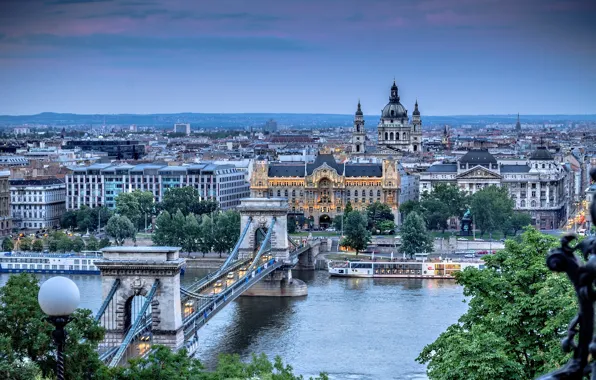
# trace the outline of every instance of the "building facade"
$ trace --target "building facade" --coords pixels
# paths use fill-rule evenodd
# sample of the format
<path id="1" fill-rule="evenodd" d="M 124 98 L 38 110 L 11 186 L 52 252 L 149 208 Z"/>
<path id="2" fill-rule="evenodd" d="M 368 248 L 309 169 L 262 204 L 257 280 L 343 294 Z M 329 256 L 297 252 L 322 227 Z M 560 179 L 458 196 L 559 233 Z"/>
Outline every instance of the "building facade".
<path id="1" fill-rule="evenodd" d="M 357 110 L 355 114 L 354 123 L 352 134 L 352 154 L 366 154 L 366 133 L 364 123 L 363 113 L 361 109 L 361 105 L 359 100 Z"/>
<path id="2" fill-rule="evenodd" d="M 190 123 L 178 123 L 174 124 L 173 132 L 176 133 L 181 133 L 187 135 L 185 136 L 189 136 L 191 132 Z"/>
<path id="3" fill-rule="evenodd" d="M 9 170 L 0 171 L 0 236 L 5 236 L 9 235 L 12 231 L 12 220 L 10 204 L 10 188 L 9 184 L 10 172 Z"/>
<path id="4" fill-rule="evenodd" d="M 117 195 L 124 192 L 131 192 L 135 190 L 151 191 L 154 195 L 156 201 L 160 203 L 167 188 L 191 186 L 197 189 L 202 199 L 208 199 L 217 201 L 221 209 L 229 209 L 238 206 L 241 199 L 250 196 L 250 188 L 244 174 L 232 165 L 219 165 L 203 163 L 183 166 L 169 166 L 161 164 L 122 165 L 96 164 L 89 166 L 71 168 L 71 172 L 66 175 L 66 206 L 68 210 L 77 209 L 84 205 L 91 207 L 106 206 L 111 209 L 115 208 Z"/>
<path id="5" fill-rule="evenodd" d="M 398 162 L 388 158 L 379 163 L 356 164 L 347 162 L 337 163 L 332 154 L 319 154 L 313 162 L 300 162 L 284 163 L 259 160 L 255 162 L 251 179 L 251 197 L 268 198 L 278 197 L 287 198 L 291 213 L 304 215 L 316 227 L 328 227 L 334 218 L 342 214 L 348 200 L 355 210 L 364 210 L 369 205 L 378 201 L 390 206 L 397 217 L 400 195 L 401 176 Z"/>
<path id="6" fill-rule="evenodd" d="M 142 158 L 145 154 L 145 145 L 135 140 L 68 140 L 65 145 L 65 149 L 71 149 L 78 148 L 84 151 L 98 151 L 107 153 L 110 158 L 121 160 L 122 159 L 132 159 L 136 160 Z"/>
<path id="7" fill-rule="evenodd" d="M 509 161 L 498 162 L 496 158 L 486 150 L 471 150 L 460 158 L 458 162 L 450 164 L 437 164 L 433 165 L 420 175 L 420 194 L 431 191 L 436 184 L 443 183 L 455 185 L 461 190 L 472 194 L 490 185 L 502 186 L 506 187 L 515 203 L 514 210 L 528 213 L 532 218 L 534 226 L 541 229 L 557 229 L 567 219 L 569 212 L 568 179 L 569 173 L 564 166 L 556 162 L 550 152 L 545 147 L 540 147 L 532 153 L 528 159 L 513 162 Z"/>
<path id="8" fill-rule="evenodd" d="M 383 108 L 378 126 L 378 143 L 379 153 L 393 153 L 397 152 L 402 153 L 408 152 L 415 153 L 422 151 L 422 123 L 418 106 L 418 102 L 415 103 L 415 109 L 413 113 L 411 123 L 406 108 L 401 104 L 397 86 L 395 80 L 390 91 L 389 103 Z"/>
<path id="9" fill-rule="evenodd" d="M 21 229 L 44 229 L 60 226 L 60 220 L 66 209 L 65 201 L 66 199 L 66 189 L 64 181 L 56 178 L 48 179 L 28 179 L 10 180 L 11 212 L 14 227 Z"/>

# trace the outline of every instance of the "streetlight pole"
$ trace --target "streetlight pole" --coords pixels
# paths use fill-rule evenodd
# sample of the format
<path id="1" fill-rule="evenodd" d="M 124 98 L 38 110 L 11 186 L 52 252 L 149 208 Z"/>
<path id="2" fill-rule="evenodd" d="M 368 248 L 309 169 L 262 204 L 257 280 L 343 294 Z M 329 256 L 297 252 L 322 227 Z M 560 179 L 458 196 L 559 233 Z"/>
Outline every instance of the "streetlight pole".
<path id="1" fill-rule="evenodd" d="M 58 276 L 50 279 L 43 283 L 38 294 L 38 302 L 43 312 L 48 315 L 47 319 L 56 329 L 51 333 L 57 348 L 56 361 L 56 376 L 58 380 L 65 380 L 64 354 L 64 346 L 67 334 L 64 327 L 72 320 L 70 316 L 76 309 L 80 301 L 80 293 L 78 288 L 73 281 L 64 277 Z"/>

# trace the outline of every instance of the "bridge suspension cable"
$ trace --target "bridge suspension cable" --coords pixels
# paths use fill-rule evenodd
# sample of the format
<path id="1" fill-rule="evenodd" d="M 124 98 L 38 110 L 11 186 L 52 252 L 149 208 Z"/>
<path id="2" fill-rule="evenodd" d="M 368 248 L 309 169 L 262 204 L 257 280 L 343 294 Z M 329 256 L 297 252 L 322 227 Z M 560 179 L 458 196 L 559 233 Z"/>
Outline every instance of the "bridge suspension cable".
<path id="1" fill-rule="evenodd" d="M 246 272 L 248 273 L 251 272 L 260 259 L 262 255 L 266 250 L 265 248 L 270 241 L 271 236 L 275 225 L 276 219 L 274 216 L 271 223 L 264 240 L 263 241 L 258 252 L 257 253 L 254 258 L 253 261 L 249 267 Z"/>
<path id="2" fill-rule="evenodd" d="M 232 251 L 224 263 L 220 268 L 217 273 L 218 274 L 222 273 L 229 266 L 232 261 L 238 254 L 239 249 L 241 244 L 245 237 L 249 229 L 252 222 L 252 217 L 249 217 L 248 223 L 247 223 L 236 244 Z"/>
<path id="3" fill-rule="evenodd" d="M 125 351 L 132 340 L 137 333 L 138 328 L 146 313 L 148 308 L 152 301 L 160 282 L 159 279 L 156 279 L 151 289 L 146 297 L 142 307 L 137 316 L 134 322 L 131 326 L 123 341 L 118 350 L 110 362 L 109 367 L 112 368 L 116 366 L 120 361 Z"/>
<path id="4" fill-rule="evenodd" d="M 109 305 L 112 300 L 114 295 L 120 284 L 120 279 L 116 279 L 113 284 L 107 296 L 101 306 L 96 316 L 95 317 L 95 321 L 99 321 L 104 314 Z"/>

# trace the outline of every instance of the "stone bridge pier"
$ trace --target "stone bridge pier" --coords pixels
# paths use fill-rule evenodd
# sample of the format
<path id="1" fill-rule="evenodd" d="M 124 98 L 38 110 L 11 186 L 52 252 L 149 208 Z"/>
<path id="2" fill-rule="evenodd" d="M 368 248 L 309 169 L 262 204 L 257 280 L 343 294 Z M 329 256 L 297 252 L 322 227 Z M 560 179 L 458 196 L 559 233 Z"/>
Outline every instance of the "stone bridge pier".
<path id="1" fill-rule="evenodd" d="M 180 294 L 180 272 L 185 260 L 179 257 L 179 247 L 152 247 L 110 247 L 103 249 L 103 259 L 95 262 L 101 273 L 102 285 L 102 298 L 106 299 L 116 279 L 121 281 L 112 299 L 116 306 L 106 309 L 106 320 L 114 322 L 104 326 L 106 330 L 104 344 L 110 346 L 116 346 L 120 345 L 125 336 L 127 330 L 135 320 L 133 303 L 140 307 L 144 301 L 144 297 L 150 292 L 155 280 L 160 280 L 150 307 L 152 318 L 151 332 L 153 336 L 153 343 L 167 346 L 173 349 L 178 349 L 183 346 L 184 340 Z"/>
<path id="2" fill-rule="evenodd" d="M 274 257 L 283 264 L 282 268 L 275 271 L 243 293 L 243 296 L 302 296 L 307 295 L 307 285 L 301 280 L 293 278 L 291 268 L 295 265 L 297 260 L 291 257 L 287 231 L 287 215 L 289 207 L 286 198 L 246 198 L 241 200 L 241 204 L 238 208 L 241 215 L 241 231 L 243 231 L 250 222 L 250 226 L 239 247 L 239 258 L 252 258 L 260 248 L 260 237 L 267 233 L 274 219 L 275 223 L 271 234 L 269 254 Z"/>

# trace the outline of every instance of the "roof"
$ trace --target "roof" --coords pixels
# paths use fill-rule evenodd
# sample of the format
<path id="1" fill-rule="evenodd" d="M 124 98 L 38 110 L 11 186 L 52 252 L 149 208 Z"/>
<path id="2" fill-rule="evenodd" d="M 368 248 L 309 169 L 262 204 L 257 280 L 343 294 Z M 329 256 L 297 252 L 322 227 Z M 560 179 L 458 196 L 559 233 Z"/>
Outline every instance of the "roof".
<path id="1" fill-rule="evenodd" d="M 56 178 L 48 178 L 44 179 L 31 179 L 27 180 L 21 179 L 13 179 L 9 180 L 11 186 L 32 186 L 53 185 L 64 184 L 63 180 Z"/>
<path id="2" fill-rule="evenodd" d="M 348 164 L 345 168 L 345 177 L 382 177 L 382 166 L 379 164 Z"/>
<path id="3" fill-rule="evenodd" d="M 426 172 L 435 173 L 453 173 L 457 172 L 457 164 L 437 164 L 430 166 L 426 171 Z"/>
<path id="4" fill-rule="evenodd" d="M 531 161 L 532 160 L 554 160 L 553 156 L 552 155 L 548 150 L 547 148 L 542 146 L 543 147 L 538 147 L 535 151 L 534 150 L 530 156 Z"/>
<path id="5" fill-rule="evenodd" d="M 305 170 L 303 164 L 299 165 L 291 165 L 278 164 L 269 166 L 268 175 L 270 177 L 304 177 Z"/>
<path id="6" fill-rule="evenodd" d="M 530 167 L 527 165 L 501 165 L 500 171 L 502 174 L 505 173 L 527 173 L 530 171 Z"/>
<path id="7" fill-rule="evenodd" d="M 288 164 L 278 163 L 269 166 L 268 173 L 268 177 L 305 177 L 305 167 L 304 163 L 294 163 Z M 345 164 L 345 177 L 382 177 L 382 164 Z M 328 166 L 336 170 L 339 175 L 344 175 L 344 164 L 336 162 L 332 154 L 319 154 L 313 163 L 306 163 L 306 175 L 310 175 L 318 168 L 326 164 Z"/>
<path id="8" fill-rule="evenodd" d="M 336 162 L 334 156 L 331 154 L 320 154 L 316 156 L 314 163 L 307 164 L 307 175 L 313 174 L 314 170 L 325 164 L 335 169 L 339 175 L 343 173 L 343 169 L 342 165 Z"/>
<path id="9" fill-rule="evenodd" d="M 493 155 L 489 153 L 487 149 L 474 149 L 467 152 L 459 161 L 461 163 L 467 163 L 475 165 L 486 164 L 495 164 L 498 162 Z"/>

